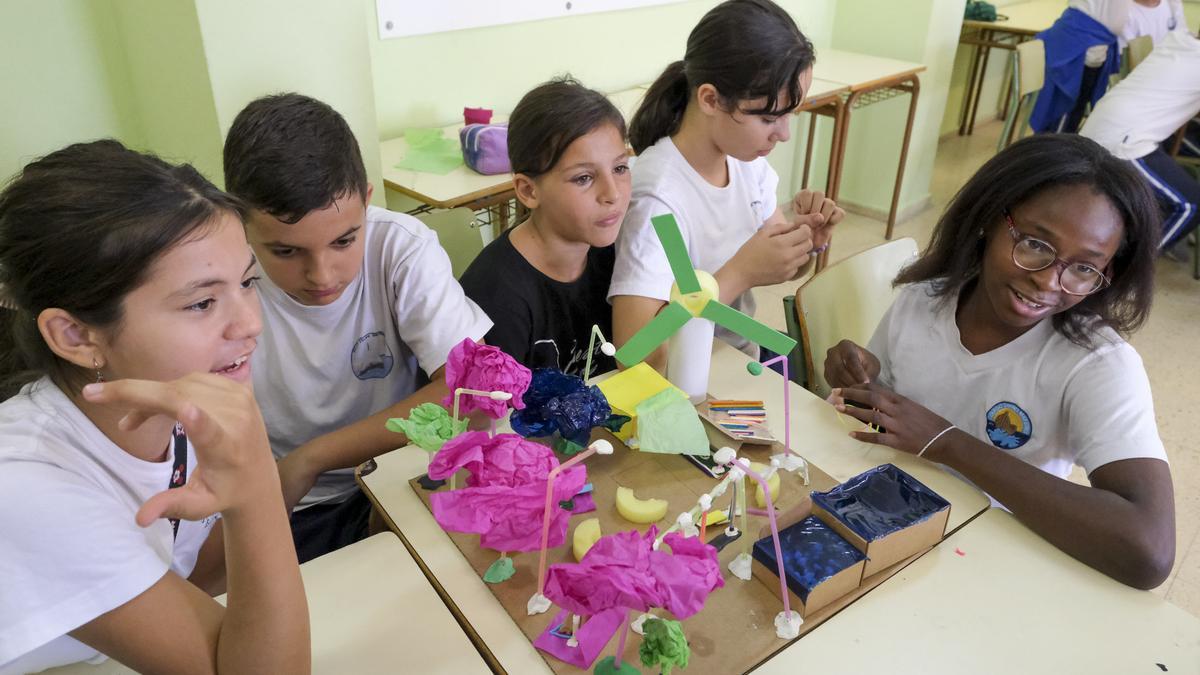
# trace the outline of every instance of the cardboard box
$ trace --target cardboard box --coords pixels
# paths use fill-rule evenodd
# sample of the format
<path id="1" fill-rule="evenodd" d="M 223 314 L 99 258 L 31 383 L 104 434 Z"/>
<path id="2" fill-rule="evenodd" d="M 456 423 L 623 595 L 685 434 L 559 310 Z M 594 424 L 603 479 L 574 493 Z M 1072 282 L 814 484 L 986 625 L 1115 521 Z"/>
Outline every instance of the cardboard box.
<path id="1" fill-rule="evenodd" d="M 779 532 L 791 608 L 805 617 L 856 589 L 861 583 L 865 566 L 865 556 L 860 550 L 815 516 L 811 516 Z M 752 551 L 753 563 L 753 575 L 778 595 L 779 589 L 778 567 L 772 538 L 768 536 L 755 542 Z"/>
<path id="2" fill-rule="evenodd" d="M 934 545 L 943 538 L 950 511 L 950 503 L 908 474 L 891 464 L 884 464 L 857 476 L 828 491 L 812 493 L 813 513 L 866 555 L 864 576 L 869 576 Z"/>

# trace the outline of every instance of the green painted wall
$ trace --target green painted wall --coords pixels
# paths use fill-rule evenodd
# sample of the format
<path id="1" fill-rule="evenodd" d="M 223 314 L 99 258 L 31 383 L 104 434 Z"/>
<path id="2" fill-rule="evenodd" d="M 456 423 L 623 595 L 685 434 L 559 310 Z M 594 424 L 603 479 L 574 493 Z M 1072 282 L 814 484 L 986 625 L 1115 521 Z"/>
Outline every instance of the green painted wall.
<path id="1" fill-rule="evenodd" d="M 40 0 L 36 2 L 0 2 L 0 61 L 7 65 L 0 69 L 0 142 L 0 183 L 5 182 L 32 159 L 71 143 L 110 136 L 137 146 L 141 138 L 135 110 L 129 103 L 129 84 L 108 0 Z"/>
<path id="2" fill-rule="evenodd" d="M 335 108 L 347 119 L 359 142 L 369 178 L 377 187 L 375 202 L 383 203 L 374 97 L 367 33 L 367 5 L 364 1 L 341 0 L 194 0 L 215 109 L 214 124 L 221 140 L 237 114 L 249 101 L 272 92 L 295 91 L 320 99 Z M 220 143 L 214 150 L 219 158 Z"/>
<path id="3" fill-rule="evenodd" d="M 214 182 L 221 183 L 220 136 L 202 37 L 194 3 L 190 0 L 112 0 L 113 16 L 118 29 L 119 45 L 125 60 L 124 67 L 130 83 L 129 102 L 140 125 L 140 137 L 143 147 L 170 161 L 191 163 Z"/>
<path id="4" fill-rule="evenodd" d="M 463 106 L 483 106 L 509 112 L 528 89 L 556 75 L 569 72 L 590 87 L 603 91 L 615 91 L 652 81 L 668 63 L 682 57 L 688 34 L 704 13 L 717 3 L 711 0 L 695 0 L 681 3 L 380 41 L 374 18 L 374 0 L 360 0 L 367 9 L 378 128 L 383 139 L 397 137 L 406 127 L 441 126 L 460 120 Z M 819 49 L 832 43 L 836 0 L 779 0 Z M 780 145 L 768 159 L 780 174 L 780 197 L 790 193 L 793 154 L 796 142 Z"/>
<path id="5" fill-rule="evenodd" d="M 925 64 L 926 69 L 920 76 L 920 92 L 899 207 L 901 212 L 924 203 L 928 198 L 940 127 L 950 87 L 954 53 L 962 18 L 964 0 L 911 0 L 901 3 L 882 3 L 877 0 L 839 0 L 833 41 L 836 48 Z M 909 100 L 906 95 L 855 110 L 852 115 L 840 195 L 843 201 L 871 210 L 886 212 L 889 207 Z"/>

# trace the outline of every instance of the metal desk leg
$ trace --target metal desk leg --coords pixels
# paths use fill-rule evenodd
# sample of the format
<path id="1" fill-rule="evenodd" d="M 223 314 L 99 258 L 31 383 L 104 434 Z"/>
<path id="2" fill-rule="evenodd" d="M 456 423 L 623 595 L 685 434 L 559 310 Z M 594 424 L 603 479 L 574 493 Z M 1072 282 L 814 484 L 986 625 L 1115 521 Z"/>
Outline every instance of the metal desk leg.
<path id="1" fill-rule="evenodd" d="M 909 78 L 907 86 L 901 84 L 898 89 L 907 89 L 910 93 L 910 105 L 902 145 L 887 227 L 884 239 L 891 240 L 897 215 L 900 195 L 907 157 L 919 94 L 919 80 L 915 75 Z"/>
<path id="2" fill-rule="evenodd" d="M 982 44 L 975 43 L 972 55 L 967 84 L 960 113 L 960 123 L 958 132 L 960 136 L 968 134 L 967 127 L 977 83 L 982 81 L 977 72 L 983 50 L 988 48 Z M 981 30 L 979 34 L 980 42 L 985 41 L 986 31 Z"/>
<path id="3" fill-rule="evenodd" d="M 972 134 L 981 97 L 983 85 L 986 75 L 986 71 L 991 49 L 985 46 L 982 59 L 982 65 L 977 79 L 976 90 L 970 112 L 970 118 L 967 127 L 967 135 Z M 991 41 L 993 36 L 991 31 L 987 31 L 986 40 Z"/>

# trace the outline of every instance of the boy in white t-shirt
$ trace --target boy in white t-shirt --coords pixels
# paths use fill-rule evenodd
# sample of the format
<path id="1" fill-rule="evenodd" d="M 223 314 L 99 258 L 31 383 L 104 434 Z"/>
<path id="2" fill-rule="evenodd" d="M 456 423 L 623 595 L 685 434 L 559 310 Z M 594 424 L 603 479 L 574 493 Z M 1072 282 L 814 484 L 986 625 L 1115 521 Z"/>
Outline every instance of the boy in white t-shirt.
<path id="1" fill-rule="evenodd" d="M 838 409 L 880 429 L 851 433 L 858 440 L 882 444 L 946 465 L 980 487 L 1033 530 L 1075 558 L 1128 585 L 1149 589 L 1161 583 L 1171 571 L 1175 549 L 1174 501 L 1170 471 L 1156 425 L 1149 382 L 1136 351 L 1120 337 L 1136 329 L 1148 317 L 1153 291 L 1156 213 L 1152 195 L 1133 169 L 1084 136 L 1046 134 L 1024 139 L 992 158 L 960 191 L 936 226 L 929 249 L 895 280 L 905 287 L 878 327 L 867 350 L 846 340 L 829 351 L 824 366 Z M 1087 471 L 1090 487 L 1066 480 L 1075 464 Z"/>
<path id="2" fill-rule="evenodd" d="M 281 471 L 286 503 L 299 505 L 291 519 L 301 562 L 365 537 L 371 505 L 354 483 L 353 467 L 406 442 L 384 426 L 388 417 L 404 417 L 420 402 L 440 402 L 447 392 L 442 370 L 450 349 L 465 338 L 481 339 L 493 323 L 463 292 L 434 233 L 414 217 L 367 205 L 372 194 L 355 138 L 343 118 L 327 104 L 293 93 L 263 97 L 249 104 L 232 123 L 223 151 L 227 188 L 251 206 L 246 232 L 265 276 L 261 284 L 264 328 L 254 359 L 254 385 Z"/>

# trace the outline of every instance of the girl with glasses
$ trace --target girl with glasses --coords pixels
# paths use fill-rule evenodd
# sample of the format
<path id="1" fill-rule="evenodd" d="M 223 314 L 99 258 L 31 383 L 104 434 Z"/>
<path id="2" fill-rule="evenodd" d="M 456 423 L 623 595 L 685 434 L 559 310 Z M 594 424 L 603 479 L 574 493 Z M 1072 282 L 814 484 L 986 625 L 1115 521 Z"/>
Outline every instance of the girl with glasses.
<path id="1" fill-rule="evenodd" d="M 1148 379 L 1137 352 L 1123 339 L 1145 322 L 1150 308 L 1159 215 L 1151 192 L 1135 170 L 1086 138 L 1070 135 L 1041 135 L 1022 140 L 994 157 L 961 189 L 938 222 L 927 251 L 895 279 L 904 287 L 865 348 L 845 340 L 828 352 L 824 369 L 839 410 L 881 429 L 852 433 L 859 440 L 888 446 L 944 464 L 969 479 L 1036 532 L 1072 556 L 1123 583 L 1147 590 L 1160 584 L 1172 569 L 1175 547 L 1173 488 L 1165 451 L 1158 434 Z M 1087 472 L 1090 487 L 1067 480 L 1076 464 Z"/>

